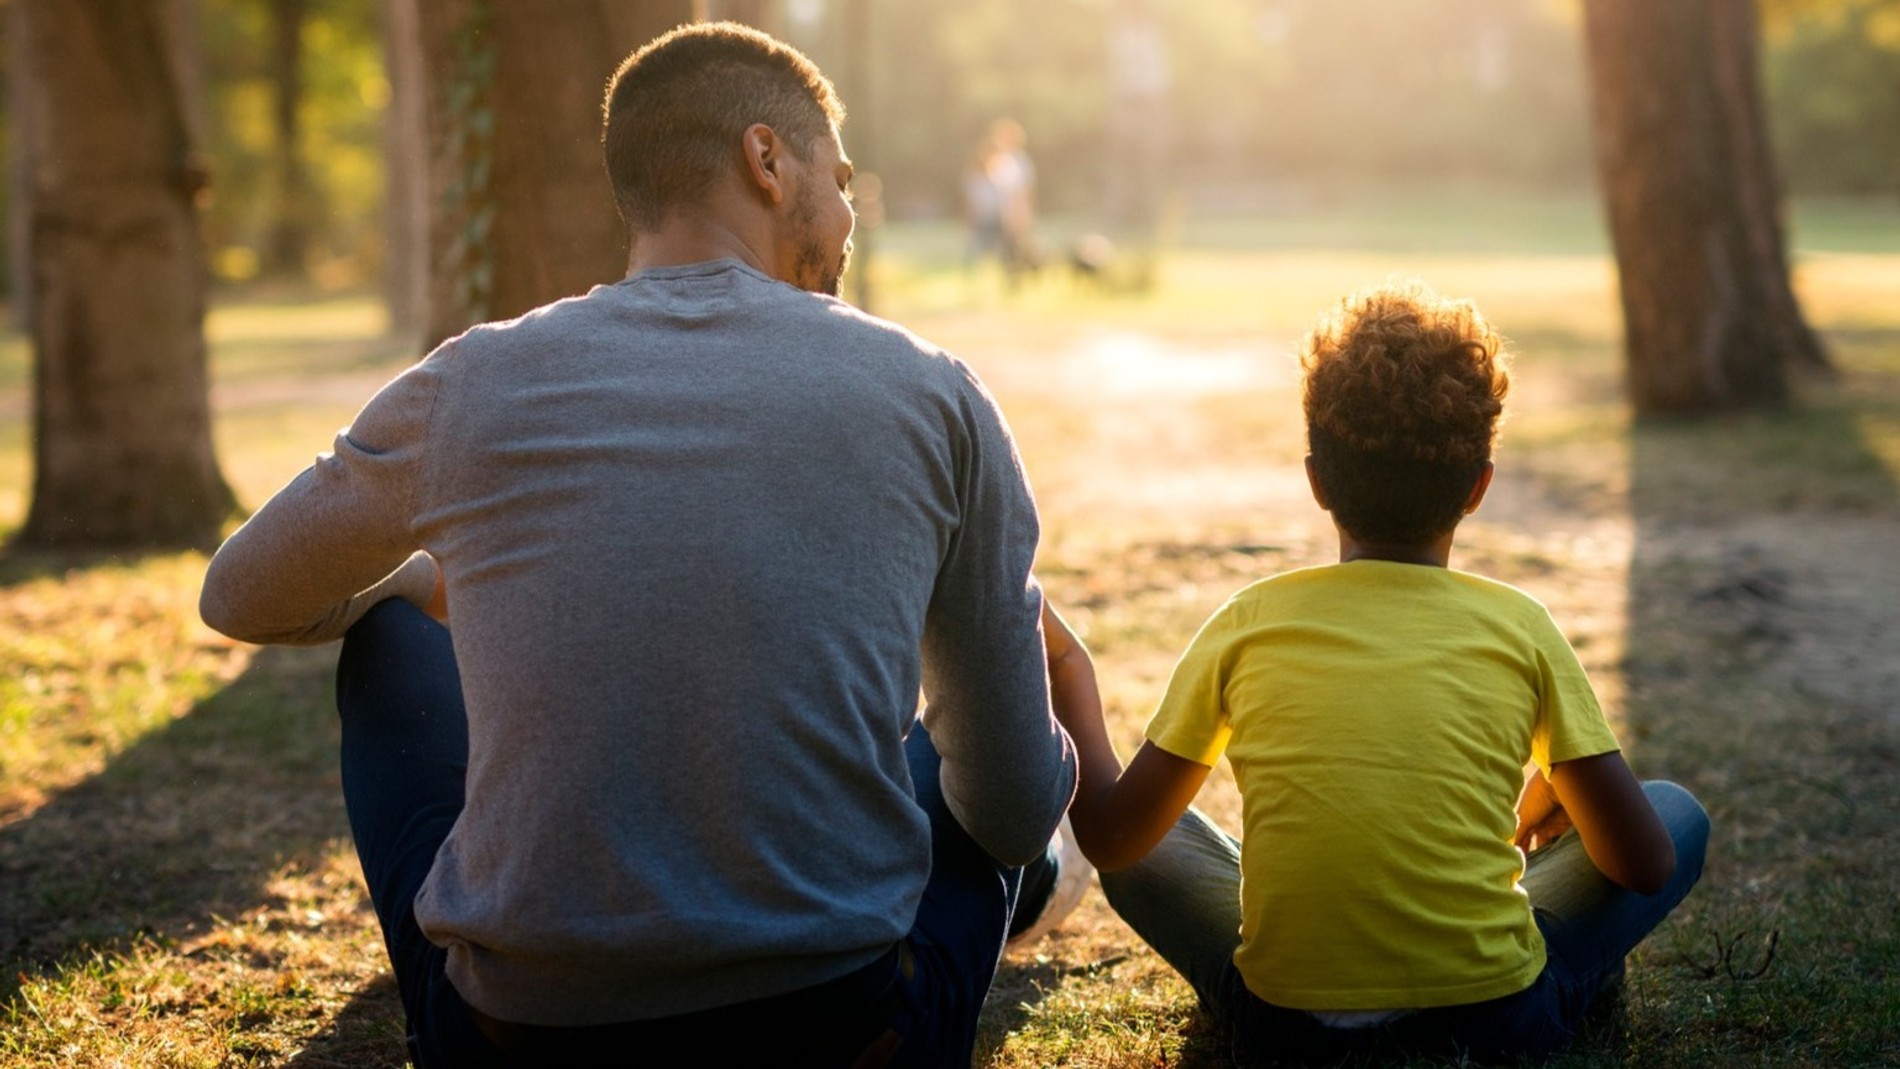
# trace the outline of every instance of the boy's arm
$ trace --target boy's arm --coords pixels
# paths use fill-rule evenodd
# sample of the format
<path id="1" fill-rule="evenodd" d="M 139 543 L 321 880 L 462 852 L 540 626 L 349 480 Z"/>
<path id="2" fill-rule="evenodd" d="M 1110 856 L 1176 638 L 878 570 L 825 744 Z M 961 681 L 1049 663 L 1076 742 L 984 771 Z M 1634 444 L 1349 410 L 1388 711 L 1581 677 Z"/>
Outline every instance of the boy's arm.
<path id="1" fill-rule="evenodd" d="M 1542 606 L 1526 623 L 1538 651 L 1540 709 L 1532 738 L 1531 759 L 1546 775 L 1528 781 L 1519 808 L 1519 835 L 1546 839 L 1560 832 L 1563 823 L 1574 823 L 1588 857 L 1604 876 L 1628 890 L 1650 895 L 1661 889 L 1675 870 L 1675 845 L 1622 756 L 1577 655 Z"/>
<path id="2" fill-rule="evenodd" d="M 1588 856 L 1601 873 L 1618 885 L 1641 894 L 1653 894 L 1661 890 L 1675 870 L 1676 859 L 1673 841 L 1619 751 L 1614 751 L 1552 764 L 1548 783 L 1558 809 L 1573 821 Z"/>
<path id="3" fill-rule="evenodd" d="M 1043 626 L 1054 712 L 1075 744 L 1079 766 L 1078 785 L 1069 815 L 1078 845 L 1096 868 L 1110 872 L 1138 862 L 1164 837 L 1194 798 L 1212 769 L 1145 743 L 1125 771 L 1106 731 L 1092 660 L 1078 639 L 1045 599 Z"/>

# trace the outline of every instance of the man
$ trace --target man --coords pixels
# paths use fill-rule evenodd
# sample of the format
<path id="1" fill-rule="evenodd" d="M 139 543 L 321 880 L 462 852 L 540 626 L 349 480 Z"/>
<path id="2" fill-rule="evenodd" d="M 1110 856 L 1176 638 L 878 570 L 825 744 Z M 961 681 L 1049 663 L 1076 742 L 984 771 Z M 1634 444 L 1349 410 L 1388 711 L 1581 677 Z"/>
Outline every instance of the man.
<path id="1" fill-rule="evenodd" d="M 251 641 L 318 642 L 348 630 L 339 670 L 344 792 L 422 1066 L 594 1061 L 604 1043 L 633 1052 L 683 1043 L 703 1057 L 784 1064 L 968 1064 L 975 1025 L 1028 861 L 1048 898 L 1046 847 L 1073 790 L 1073 750 L 1049 712 L 1031 564 L 1038 526 L 1012 443 L 988 394 L 965 367 L 910 335 L 834 300 L 854 224 L 834 90 L 804 56 L 751 29 L 719 23 L 677 29 L 629 58 L 609 86 L 604 141 L 609 173 L 633 242 L 627 280 L 455 338 L 382 389 L 324 455 L 237 531 L 211 562 L 201 610 L 213 627 Z M 921 683 L 929 732 L 911 727 Z"/>

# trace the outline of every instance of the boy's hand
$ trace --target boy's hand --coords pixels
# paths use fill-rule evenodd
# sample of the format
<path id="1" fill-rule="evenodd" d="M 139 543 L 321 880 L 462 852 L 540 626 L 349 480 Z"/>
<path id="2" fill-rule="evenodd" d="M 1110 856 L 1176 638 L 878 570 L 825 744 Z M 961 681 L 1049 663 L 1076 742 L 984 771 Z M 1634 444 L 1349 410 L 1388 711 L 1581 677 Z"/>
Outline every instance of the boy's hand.
<path id="1" fill-rule="evenodd" d="M 1548 844 L 1572 827 L 1571 819 L 1559 802 L 1553 789 L 1541 769 L 1534 769 L 1524 786 L 1517 807 L 1517 826 L 1514 836 L 1514 843 L 1526 853 Z"/>

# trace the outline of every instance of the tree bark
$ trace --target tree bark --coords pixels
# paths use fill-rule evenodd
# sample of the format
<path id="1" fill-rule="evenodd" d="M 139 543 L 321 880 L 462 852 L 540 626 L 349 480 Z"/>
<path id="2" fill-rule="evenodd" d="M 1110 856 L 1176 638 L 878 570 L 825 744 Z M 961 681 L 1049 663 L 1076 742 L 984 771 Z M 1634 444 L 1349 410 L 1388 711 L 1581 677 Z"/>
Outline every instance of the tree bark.
<path id="1" fill-rule="evenodd" d="M 517 316 L 550 301 L 624 278 L 628 256 L 625 229 L 616 212 L 599 145 L 604 85 L 621 60 L 656 35 L 694 17 L 691 0 L 655 0 L 634 4 L 605 0 L 546 0 L 533 4 L 483 0 L 423 0 L 420 7 L 424 60 L 428 70 L 432 213 L 429 341 L 439 341 L 483 320 Z"/>
<path id="2" fill-rule="evenodd" d="M 425 79 L 416 0 L 383 0 L 385 67 L 392 91 L 385 119 L 386 196 L 384 284 L 390 334 L 412 340 L 422 333 L 427 319 L 429 216 Z"/>
<path id="3" fill-rule="evenodd" d="M 14 320 L 20 331 L 31 331 L 30 209 L 31 151 L 33 140 L 30 124 L 34 110 L 29 99 L 33 87 L 26 68 L 30 58 L 25 38 L 26 23 L 22 5 L 16 2 L 0 12 L 7 34 L 7 89 L 9 170 L 7 277 Z"/>
<path id="4" fill-rule="evenodd" d="M 1738 183 L 1752 264 L 1750 274 L 1762 283 L 1758 298 L 1768 305 L 1778 344 L 1788 361 L 1798 366 L 1823 369 L 1832 367 L 1817 334 L 1808 325 L 1789 284 L 1790 271 L 1785 239 L 1785 204 L 1779 171 L 1769 138 L 1760 73 L 1760 16 L 1755 0 L 1729 0 L 1712 4 L 1718 93 L 1724 107 L 1724 127 L 1729 136 L 1732 169 Z"/>
<path id="5" fill-rule="evenodd" d="M 180 55 L 195 55 L 195 43 L 179 36 L 178 0 L 23 0 L 23 21 L 34 92 L 30 230 L 33 300 L 35 474 L 32 505 L 19 542 L 38 547 L 214 546 L 233 502 L 213 454 L 203 324 L 207 271 L 196 206 L 207 180 L 196 158 Z"/>
<path id="6" fill-rule="evenodd" d="M 264 269 L 278 275 L 300 275 L 305 272 L 313 219 L 312 186 L 302 160 L 301 109 L 304 93 L 302 34 L 308 0 L 275 0 L 269 5 L 272 22 L 271 52 L 273 93 L 272 112 L 275 139 L 272 148 L 272 179 L 275 190 L 275 210 L 265 247 Z"/>
<path id="7" fill-rule="evenodd" d="M 1751 9 L 1744 24 L 1732 7 L 1750 0 L 1586 0 L 1584 11 L 1599 175 L 1618 266 L 1623 310 L 1629 395 L 1639 413 L 1692 412 L 1781 405 L 1788 399 L 1787 361 L 1800 358 L 1798 337 L 1808 333 L 1793 296 L 1780 243 L 1773 172 L 1761 124 Z"/>

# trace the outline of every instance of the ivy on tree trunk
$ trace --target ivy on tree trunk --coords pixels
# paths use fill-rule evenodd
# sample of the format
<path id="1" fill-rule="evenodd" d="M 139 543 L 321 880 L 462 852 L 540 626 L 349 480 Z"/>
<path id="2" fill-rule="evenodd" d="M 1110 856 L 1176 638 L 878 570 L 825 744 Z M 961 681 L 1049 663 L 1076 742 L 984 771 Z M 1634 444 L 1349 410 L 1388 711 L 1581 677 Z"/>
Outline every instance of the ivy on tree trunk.
<path id="1" fill-rule="evenodd" d="M 625 227 L 617 215 L 600 148 L 601 106 L 607 81 L 624 57 L 654 37 L 695 17 L 692 0 L 543 0 L 532 4 L 501 0 L 417 0 L 426 75 L 431 166 L 431 275 L 427 340 L 437 342 L 483 320 L 514 317 L 545 303 L 624 278 L 628 260 Z"/>

